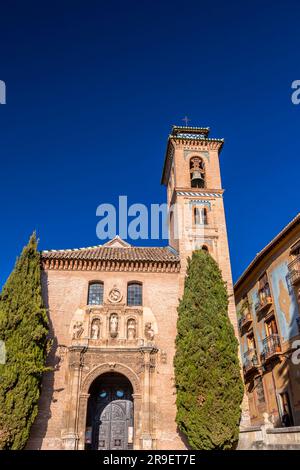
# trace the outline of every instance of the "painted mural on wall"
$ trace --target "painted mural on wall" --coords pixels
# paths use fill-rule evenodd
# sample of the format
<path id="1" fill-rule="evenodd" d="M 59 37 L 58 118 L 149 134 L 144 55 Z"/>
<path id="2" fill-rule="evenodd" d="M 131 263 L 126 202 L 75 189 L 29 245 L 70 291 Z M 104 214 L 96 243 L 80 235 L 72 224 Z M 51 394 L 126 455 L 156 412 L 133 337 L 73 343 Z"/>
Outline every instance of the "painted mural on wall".
<path id="1" fill-rule="evenodd" d="M 289 286 L 288 279 L 288 262 L 283 262 L 272 270 L 270 277 L 274 300 L 280 332 L 282 336 L 282 341 L 287 341 L 298 334 L 298 328 L 296 318 L 299 316 L 298 311 L 298 304 L 292 287 Z"/>
<path id="2" fill-rule="evenodd" d="M 242 335 L 240 338 L 240 348 L 242 363 L 244 366 L 246 359 L 245 354 L 247 351 L 248 350 L 247 339 L 246 335 Z M 243 300 L 241 300 L 237 306 L 237 310 L 238 322 L 241 316 L 241 310 L 243 302 Z"/>
<path id="3" fill-rule="evenodd" d="M 259 297 L 258 290 L 259 289 L 255 288 L 251 291 L 250 297 L 251 295 L 251 303 L 252 315 L 254 326 L 255 331 L 256 329 L 257 349 L 260 354 L 263 350 L 263 341 L 266 336 L 266 334 L 264 326 L 264 321 L 258 319 L 257 313 L 256 312 L 255 307 L 259 301 Z"/>

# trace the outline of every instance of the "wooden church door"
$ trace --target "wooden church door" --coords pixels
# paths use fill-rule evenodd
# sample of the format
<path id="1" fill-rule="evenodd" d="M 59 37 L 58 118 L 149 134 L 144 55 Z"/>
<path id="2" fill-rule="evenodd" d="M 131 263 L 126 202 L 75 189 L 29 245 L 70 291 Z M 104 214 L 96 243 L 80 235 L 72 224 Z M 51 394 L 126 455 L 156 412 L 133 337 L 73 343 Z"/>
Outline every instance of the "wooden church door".
<path id="1" fill-rule="evenodd" d="M 115 400 L 105 406 L 99 417 L 98 450 L 125 450 L 131 447 L 132 433 L 131 429 L 133 428 L 133 403 L 129 400 Z"/>
<path id="2" fill-rule="evenodd" d="M 88 439 L 86 448 L 96 450 L 125 450 L 133 448 L 133 436 L 134 416 L 132 396 L 132 387 L 129 381 L 114 375 L 109 375 L 101 379 L 101 376 L 91 391 L 91 400 L 89 405 L 88 414 L 87 430 L 90 430 L 87 434 L 91 433 L 91 439 Z"/>

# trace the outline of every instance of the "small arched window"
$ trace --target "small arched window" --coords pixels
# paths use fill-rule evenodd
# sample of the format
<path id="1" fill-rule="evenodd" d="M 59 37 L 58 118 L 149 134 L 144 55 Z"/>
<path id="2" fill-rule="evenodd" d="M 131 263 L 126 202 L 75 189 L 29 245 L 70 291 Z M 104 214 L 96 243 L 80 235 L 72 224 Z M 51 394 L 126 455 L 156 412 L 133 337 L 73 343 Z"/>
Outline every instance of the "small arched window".
<path id="1" fill-rule="evenodd" d="M 205 245 L 203 245 L 201 249 L 206 252 L 209 252 L 208 247 Z"/>
<path id="2" fill-rule="evenodd" d="M 204 188 L 205 186 L 205 167 L 202 158 L 198 157 L 192 157 L 190 161 L 190 173 L 191 187 L 194 188 Z"/>
<path id="3" fill-rule="evenodd" d="M 99 305 L 103 304 L 103 292 L 104 288 L 102 282 L 92 282 L 89 284 L 88 297 L 88 305 Z"/>
<path id="4" fill-rule="evenodd" d="M 127 305 L 130 306 L 141 306 L 142 304 L 142 284 L 137 282 L 129 282 L 127 288 Z"/>

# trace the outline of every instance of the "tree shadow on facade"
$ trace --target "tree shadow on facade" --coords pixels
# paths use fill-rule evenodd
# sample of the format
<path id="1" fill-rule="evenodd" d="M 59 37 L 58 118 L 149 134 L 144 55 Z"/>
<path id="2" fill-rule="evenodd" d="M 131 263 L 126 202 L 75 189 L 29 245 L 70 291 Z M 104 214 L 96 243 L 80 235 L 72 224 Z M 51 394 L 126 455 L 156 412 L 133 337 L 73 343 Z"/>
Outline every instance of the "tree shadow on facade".
<path id="1" fill-rule="evenodd" d="M 55 371 L 59 370 L 60 367 L 61 357 L 57 354 L 59 346 L 57 340 L 49 313 L 48 289 L 46 273 L 42 273 L 42 290 L 49 323 L 49 338 L 52 342 L 51 349 L 47 357 L 46 366 L 52 369 L 43 374 L 41 390 L 38 406 L 38 414 L 32 426 L 29 439 L 26 446 L 26 450 L 40 450 L 47 432 L 48 422 L 51 416 L 51 403 L 55 403 L 54 394 L 62 391 L 65 389 L 54 389 L 54 377 Z"/>
<path id="2" fill-rule="evenodd" d="M 180 438 L 182 442 L 187 450 L 192 450 L 191 446 L 190 446 L 187 438 L 185 434 L 181 431 L 180 430 L 178 426 L 177 427 L 177 431 L 178 435 Z"/>

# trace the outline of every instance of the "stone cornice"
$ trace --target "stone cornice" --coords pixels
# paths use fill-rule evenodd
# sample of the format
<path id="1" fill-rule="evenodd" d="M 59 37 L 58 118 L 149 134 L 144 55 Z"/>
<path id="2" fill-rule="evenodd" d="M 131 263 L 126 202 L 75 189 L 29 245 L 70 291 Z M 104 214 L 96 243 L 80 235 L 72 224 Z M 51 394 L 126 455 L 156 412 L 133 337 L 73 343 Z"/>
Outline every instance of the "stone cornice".
<path id="1" fill-rule="evenodd" d="M 220 150 L 222 147 L 224 143 L 224 139 L 212 138 L 205 137 L 196 139 L 192 137 L 184 136 L 170 136 L 170 140 L 176 144 L 180 144 L 185 146 L 202 147 L 208 148 L 214 150 Z"/>

